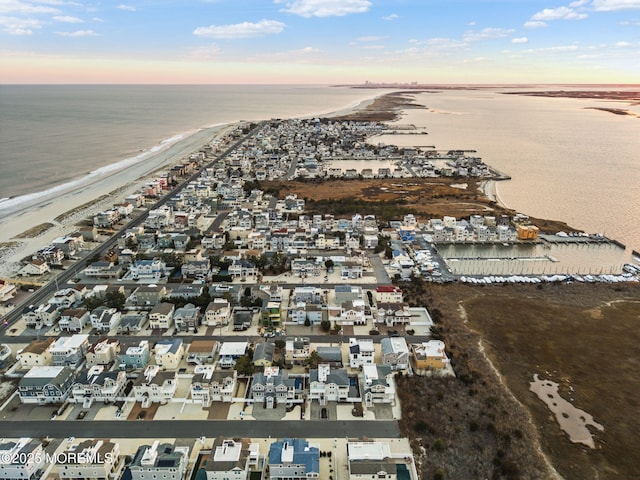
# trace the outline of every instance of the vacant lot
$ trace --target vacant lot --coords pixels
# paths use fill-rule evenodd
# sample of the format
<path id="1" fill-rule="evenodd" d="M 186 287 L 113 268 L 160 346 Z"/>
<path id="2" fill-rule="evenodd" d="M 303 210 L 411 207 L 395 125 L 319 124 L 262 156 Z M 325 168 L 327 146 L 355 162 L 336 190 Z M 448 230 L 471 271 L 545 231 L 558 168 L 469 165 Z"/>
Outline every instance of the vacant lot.
<path id="1" fill-rule="evenodd" d="M 513 286 L 468 289 L 457 286 L 450 290 L 444 303 L 450 310 L 456 300 L 465 311 L 470 327 L 480 333 L 488 354 L 504 378 L 508 387 L 530 412 L 541 436 L 542 448 L 561 475 L 568 479 L 627 479 L 640 478 L 640 466 L 637 447 L 640 442 L 640 376 L 640 286 L 636 284 L 620 285 L 573 285 Z M 536 372 L 542 378 L 561 383 L 560 394 L 574 405 L 590 414 L 605 427 L 603 432 L 593 431 L 596 449 L 573 443 L 559 427 L 550 411 L 528 388 Z M 451 321 L 456 324 L 464 315 L 461 308 L 460 317 Z"/>

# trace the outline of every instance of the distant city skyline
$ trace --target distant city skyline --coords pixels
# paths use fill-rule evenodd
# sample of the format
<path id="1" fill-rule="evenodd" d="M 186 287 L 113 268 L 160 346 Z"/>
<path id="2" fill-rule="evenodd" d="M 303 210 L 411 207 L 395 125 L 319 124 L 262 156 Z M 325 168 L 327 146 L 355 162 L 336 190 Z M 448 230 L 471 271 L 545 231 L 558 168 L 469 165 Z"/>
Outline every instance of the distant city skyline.
<path id="1" fill-rule="evenodd" d="M 297 0 L 128 0 L 108 2 L 77 0 L 0 0 L 0 83 L 39 83 L 282 84 L 317 84 L 383 82 L 454 83 L 640 83 L 640 0 Z"/>

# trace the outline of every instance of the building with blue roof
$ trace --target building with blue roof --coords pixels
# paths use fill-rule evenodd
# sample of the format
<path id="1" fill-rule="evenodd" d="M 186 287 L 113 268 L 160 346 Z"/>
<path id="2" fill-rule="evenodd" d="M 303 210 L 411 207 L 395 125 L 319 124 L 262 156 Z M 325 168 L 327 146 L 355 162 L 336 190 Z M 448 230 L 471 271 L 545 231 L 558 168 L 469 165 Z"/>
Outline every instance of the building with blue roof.
<path id="1" fill-rule="evenodd" d="M 319 478 L 320 454 L 319 447 L 310 445 L 308 441 L 303 439 L 296 439 L 286 438 L 281 441 L 278 441 L 271 444 L 268 457 L 269 480 L 296 480 L 315 479 Z"/>

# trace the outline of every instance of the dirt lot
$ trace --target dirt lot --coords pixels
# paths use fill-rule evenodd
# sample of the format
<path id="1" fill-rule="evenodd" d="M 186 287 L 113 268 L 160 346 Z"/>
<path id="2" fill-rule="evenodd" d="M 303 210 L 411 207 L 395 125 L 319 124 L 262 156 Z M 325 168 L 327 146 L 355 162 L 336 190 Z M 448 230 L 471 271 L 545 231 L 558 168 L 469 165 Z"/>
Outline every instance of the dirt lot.
<path id="1" fill-rule="evenodd" d="M 543 474 L 543 460 L 535 451 L 538 444 L 564 479 L 640 479 L 637 446 L 640 442 L 640 379 L 637 374 L 640 362 L 640 285 L 576 284 L 566 284 L 489 286 L 429 285 L 408 287 L 409 294 L 425 303 L 443 319 L 437 331 L 445 340 L 458 378 L 430 383 L 413 382 L 405 387 L 423 400 L 404 400 L 403 407 L 408 419 L 404 425 L 409 430 L 417 428 L 420 445 L 427 450 L 422 471 L 431 475 L 440 467 L 447 473 L 447 478 L 478 474 L 494 478 L 549 478 L 550 473 Z M 605 428 L 601 433 L 592 428 L 596 449 L 571 442 L 547 407 L 528 387 L 536 372 L 542 378 L 560 383 L 560 395 L 593 416 Z M 481 352 L 479 340 L 517 401 L 510 398 Z M 451 451 L 456 447 L 475 454 L 475 465 Z M 532 417 L 534 429 L 528 419 Z"/>

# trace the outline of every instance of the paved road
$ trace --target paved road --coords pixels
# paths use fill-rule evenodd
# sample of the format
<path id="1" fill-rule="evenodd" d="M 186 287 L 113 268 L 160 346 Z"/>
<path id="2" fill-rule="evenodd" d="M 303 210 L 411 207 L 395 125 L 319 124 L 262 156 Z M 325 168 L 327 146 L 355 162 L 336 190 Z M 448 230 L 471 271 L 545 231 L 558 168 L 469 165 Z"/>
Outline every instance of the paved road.
<path id="1" fill-rule="evenodd" d="M 401 435 L 396 421 L 367 421 L 363 420 L 347 421 L 222 421 L 183 420 L 119 421 L 34 421 L 0 421 L 0 432 L 11 432 L 12 437 L 43 437 L 62 438 L 71 436 L 85 438 L 197 438 L 202 436 L 211 437 L 223 436 L 228 437 L 250 437 L 259 438 L 265 437 L 333 438 L 350 437 L 397 438 Z"/>
<path id="2" fill-rule="evenodd" d="M 28 297 L 22 304 L 17 306 L 2 318 L 4 323 L 0 323 L 0 333 L 5 330 L 20 317 L 25 307 L 29 305 L 42 303 L 48 298 L 61 286 L 67 283 L 88 265 L 90 259 L 97 255 L 100 256 L 115 246 L 119 237 L 123 235 L 126 230 L 134 228 L 142 224 L 146 219 L 150 210 L 157 209 L 171 198 L 179 193 L 190 183 L 198 178 L 203 170 L 213 165 L 218 160 L 214 160 L 198 171 L 171 191 L 159 199 L 152 205 L 146 207 L 144 213 L 132 219 L 117 232 L 108 239 L 86 255 L 80 260 L 76 261 L 54 279 Z M 265 123 L 261 121 L 256 127 L 229 147 L 218 157 L 223 158 L 239 147 L 246 140 L 257 133 Z"/>

